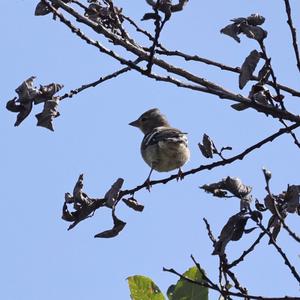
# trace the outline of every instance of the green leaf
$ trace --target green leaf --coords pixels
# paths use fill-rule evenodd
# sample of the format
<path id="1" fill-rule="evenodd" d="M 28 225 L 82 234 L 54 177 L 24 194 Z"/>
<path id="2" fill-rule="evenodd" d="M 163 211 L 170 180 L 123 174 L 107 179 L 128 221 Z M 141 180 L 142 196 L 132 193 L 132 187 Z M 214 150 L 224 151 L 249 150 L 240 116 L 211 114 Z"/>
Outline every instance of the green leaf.
<path id="1" fill-rule="evenodd" d="M 171 285 L 168 289 L 167 291 L 167 295 L 169 300 L 172 300 L 173 298 L 174 291 L 176 286 L 175 285 Z"/>
<path id="2" fill-rule="evenodd" d="M 130 295 L 132 300 L 165 300 L 165 298 L 156 284 L 149 278 L 145 276 L 137 275 L 133 276 L 131 276 L 127 278 L 131 295 Z"/>
<path id="3" fill-rule="evenodd" d="M 208 288 L 200 286 L 201 285 L 190 283 L 183 279 L 179 279 L 176 285 L 171 285 L 169 288 L 167 293 L 169 300 L 208 300 Z M 186 271 L 183 275 L 186 277 L 195 281 L 203 281 L 203 276 L 196 266 L 195 266 Z"/>

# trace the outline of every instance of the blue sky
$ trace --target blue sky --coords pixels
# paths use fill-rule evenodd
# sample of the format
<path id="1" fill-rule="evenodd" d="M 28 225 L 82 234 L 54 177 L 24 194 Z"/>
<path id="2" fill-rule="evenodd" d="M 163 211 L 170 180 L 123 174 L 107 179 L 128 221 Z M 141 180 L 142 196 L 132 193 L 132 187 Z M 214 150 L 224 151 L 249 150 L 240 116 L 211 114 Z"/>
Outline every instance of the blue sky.
<path id="1" fill-rule="evenodd" d="M 265 197 L 264 182 L 261 168 L 265 166 L 273 172 L 271 186 L 274 193 L 280 193 L 289 184 L 299 184 L 299 153 L 290 136 L 283 136 L 240 161 L 228 166 L 194 175 L 179 183 L 174 182 L 154 187 L 150 193 L 144 189 L 134 196 L 145 205 L 144 213 L 137 213 L 124 206 L 119 207 L 117 213 L 127 224 L 123 232 L 114 239 L 94 239 L 93 235 L 111 227 L 111 215 L 108 209 L 98 210 L 93 218 L 87 220 L 71 231 L 66 231 L 68 224 L 60 218 L 65 192 L 71 192 L 80 172 L 85 174 L 84 189 L 91 197 L 102 197 L 118 176 L 125 179 L 124 188 L 131 188 L 143 182 L 150 171 L 140 156 L 139 149 L 143 134 L 127 124 L 149 108 L 157 107 L 167 115 L 171 124 L 189 133 L 191 160 L 183 169 L 187 170 L 210 162 L 200 155 L 197 145 L 204 133 L 210 135 L 218 146 L 232 146 L 234 155 L 279 129 L 279 122 L 250 110 L 238 113 L 230 108 L 231 103 L 209 95 L 182 89 L 143 77 L 135 72 L 128 73 L 63 101 L 59 107 L 61 116 L 54 121 L 55 133 L 36 126 L 35 114 L 41 111 L 41 105 L 34 107 L 33 112 L 18 128 L 13 127 L 16 115 L 5 110 L 6 101 L 16 96 L 14 90 L 24 80 L 33 75 L 37 76 L 36 84 L 60 83 L 65 85 L 62 93 L 117 70 L 120 66 L 114 61 L 83 42 L 58 21 L 53 21 L 51 16 L 35 17 L 34 10 L 38 1 L 11 0 L 0 2 L 2 35 L 1 60 L 2 86 L 1 91 L 0 126 L 2 141 L 1 169 L 2 201 L 0 224 L 2 229 L 0 298 L 9 300 L 88 299 L 129 299 L 126 277 L 137 274 L 149 276 L 165 291 L 178 278 L 162 271 L 162 267 L 172 267 L 182 273 L 192 265 L 190 254 L 194 255 L 209 275 L 216 281 L 218 274 L 218 259 L 210 255 L 212 248 L 206 233 L 202 218 L 208 218 L 216 237 L 229 217 L 239 210 L 238 199 L 216 199 L 197 188 L 206 183 L 215 182 L 228 175 L 241 178 L 244 183 L 253 187 L 253 196 L 261 200 Z M 234 66 L 240 66 L 250 51 L 257 48 L 255 41 L 242 37 L 241 45 L 218 32 L 230 19 L 258 12 L 266 18 L 264 28 L 269 32 L 266 45 L 279 81 L 300 90 L 300 75 L 297 71 L 284 9 L 283 1 L 266 0 L 190 1 L 184 11 L 173 16 L 160 39 L 168 48 L 202 56 Z M 271 296 L 298 295 L 300 288 L 273 248 L 264 240 L 254 255 L 250 255 L 236 270 L 242 284 L 246 285 L 252 294 Z M 207 66 L 172 59 L 170 61 L 239 93 L 248 94 L 249 84 L 243 91 L 239 91 L 237 76 Z M 149 8 L 145 2 L 120 0 L 115 3 L 123 7 L 125 13 L 138 21 Z M 283 233 L 278 237 L 278 243 L 285 248 L 295 266 L 300 267 L 298 246 Z M 241 241 L 232 243 L 228 247 L 229 257 L 236 258 L 258 235 L 257 229 Z M 298 1 L 291 1 L 296 26 L 300 27 L 300 5 Z M 287 94 L 286 101 L 288 108 L 298 114 L 298 99 Z M 298 216 L 290 216 L 288 222 L 296 230 L 299 226 Z M 164 178 L 170 174 L 153 173 L 153 178 Z M 153 31 L 152 23 L 140 23 Z M 85 31 L 95 37 L 88 28 L 82 27 Z M 120 48 L 115 48 L 119 53 L 125 54 Z M 212 292 L 211 299 L 217 299 Z"/>

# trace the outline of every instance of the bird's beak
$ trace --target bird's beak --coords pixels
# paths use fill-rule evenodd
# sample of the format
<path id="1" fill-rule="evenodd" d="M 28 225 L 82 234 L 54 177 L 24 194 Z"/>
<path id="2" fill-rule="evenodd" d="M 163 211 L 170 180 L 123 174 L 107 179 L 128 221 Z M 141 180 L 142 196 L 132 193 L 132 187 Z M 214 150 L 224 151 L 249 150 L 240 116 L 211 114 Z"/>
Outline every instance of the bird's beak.
<path id="1" fill-rule="evenodd" d="M 136 127 L 139 127 L 140 125 L 140 123 L 138 119 L 134 121 L 128 124 L 128 125 Z"/>

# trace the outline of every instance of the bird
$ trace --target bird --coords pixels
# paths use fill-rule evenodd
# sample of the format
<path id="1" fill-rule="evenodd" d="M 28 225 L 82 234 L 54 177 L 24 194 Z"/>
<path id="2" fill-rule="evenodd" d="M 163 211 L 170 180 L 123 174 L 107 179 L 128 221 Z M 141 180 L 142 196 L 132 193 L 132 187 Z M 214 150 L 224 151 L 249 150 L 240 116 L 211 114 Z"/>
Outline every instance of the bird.
<path id="1" fill-rule="evenodd" d="M 146 163 L 150 166 L 151 170 L 145 182 L 148 189 L 150 189 L 150 178 L 153 170 L 160 172 L 166 172 L 179 169 L 177 179 L 183 179 L 183 173 L 181 168 L 190 158 L 190 151 L 188 147 L 188 143 L 187 134 L 175 128 L 171 127 L 166 117 L 162 114 L 158 108 L 153 108 L 143 113 L 137 120 L 136 120 L 128 124 L 138 128 L 144 133 L 144 137 L 141 143 L 140 149 L 142 157 Z"/>

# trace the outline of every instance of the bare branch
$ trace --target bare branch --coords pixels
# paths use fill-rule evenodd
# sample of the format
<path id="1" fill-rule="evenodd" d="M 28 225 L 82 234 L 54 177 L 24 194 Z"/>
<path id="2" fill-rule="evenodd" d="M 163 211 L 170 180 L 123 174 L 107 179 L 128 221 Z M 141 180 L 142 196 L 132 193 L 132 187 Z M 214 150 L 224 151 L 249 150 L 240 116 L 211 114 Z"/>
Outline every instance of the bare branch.
<path id="1" fill-rule="evenodd" d="M 294 266 L 292 265 L 284 251 L 283 251 L 281 247 L 279 247 L 275 240 L 273 238 L 272 233 L 259 222 L 256 224 L 261 228 L 262 232 L 266 233 L 269 237 L 270 239 L 270 243 L 275 247 L 277 251 L 283 259 L 285 263 L 290 270 L 294 278 L 300 283 L 300 277 Z"/>
<path id="2" fill-rule="evenodd" d="M 241 298 L 247 299 L 262 300 L 300 300 L 300 298 L 298 297 L 292 297 L 288 296 L 280 297 L 268 297 L 251 295 L 245 294 L 238 292 L 234 292 L 228 291 L 230 292 L 223 291 L 216 285 L 211 286 L 211 285 L 205 282 L 200 282 L 189 279 L 191 278 L 186 277 L 182 274 L 173 269 L 171 269 L 163 268 L 163 271 L 171 273 L 176 275 L 182 279 L 194 284 L 209 288 L 217 291 L 222 295 L 226 297 L 227 296 L 235 296 Z"/>
<path id="3" fill-rule="evenodd" d="M 236 266 L 241 262 L 243 261 L 246 256 L 254 250 L 256 245 L 258 245 L 260 241 L 266 233 L 262 232 L 255 241 L 248 249 L 244 251 L 240 257 L 232 262 L 233 263 L 228 264 L 228 267 L 229 269 Z"/>
<path id="4" fill-rule="evenodd" d="M 300 117 L 292 114 L 289 112 L 281 110 L 275 107 L 263 105 L 252 101 L 240 95 L 237 95 L 217 85 L 202 78 L 196 76 L 180 68 L 171 65 L 161 60 L 154 58 L 153 63 L 163 68 L 169 72 L 176 74 L 205 87 L 207 89 L 199 88 L 202 92 L 212 93 L 219 96 L 220 98 L 232 100 L 253 108 L 257 111 L 272 115 L 274 118 L 285 119 L 294 122 L 300 122 Z M 131 61 L 129 61 L 121 57 L 111 50 L 106 48 L 97 41 L 90 39 L 77 28 L 61 14 L 51 5 L 49 6 L 55 15 L 75 33 L 82 39 L 88 43 L 98 48 L 102 52 L 111 56 L 123 64 L 125 64 L 145 75 L 151 78 L 158 79 L 158 77 L 148 73 L 147 70 L 138 67 Z M 124 46 L 127 50 L 132 52 L 137 55 L 142 59 L 148 61 L 149 57 L 147 53 L 131 44 L 123 42 L 116 36 L 108 32 L 105 28 L 101 27 L 101 31 L 116 43 Z M 55 0 L 68 12 L 82 22 L 95 29 L 99 29 L 98 24 L 82 16 L 60 0 Z M 164 78 L 159 78 L 166 82 L 169 77 Z M 170 81 L 168 82 L 175 83 Z"/>
<path id="5" fill-rule="evenodd" d="M 87 84 L 83 84 L 82 86 L 67 93 L 62 96 L 59 97 L 59 100 L 62 100 L 66 98 L 71 98 L 75 95 L 89 88 L 94 87 L 95 87 L 103 82 L 104 82 L 117 77 L 122 74 L 127 72 L 131 70 L 131 67 L 125 67 L 115 72 L 105 76 L 100 77 L 99 79 L 93 82 Z M 138 59 L 133 62 L 135 64 L 137 64 L 142 60 Z"/>
<path id="6" fill-rule="evenodd" d="M 279 131 L 275 133 L 255 144 L 245 150 L 239 154 L 227 159 L 215 162 L 206 165 L 202 165 L 199 167 L 182 173 L 184 177 L 193 174 L 206 170 L 210 170 L 217 167 L 222 166 L 226 166 L 224 165 L 230 164 L 237 160 L 241 160 L 247 155 L 256 149 L 260 148 L 267 143 L 272 141 L 280 136 L 285 133 L 300 126 L 300 124 L 294 124 L 287 129 L 285 128 L 280 129 Z M 131 195 L 138 191 L 147 187 L 147 184 L 143 184 L 138 186 L 132 189 L 124 190 L 119 193 L 122 197 L 126 195 Z M 150 182 L 151 186 L 158 184 L 165 184 L 173 180 L 177 180 L 177 174 L 160 180 L 153 180 Z"/>
<path id="7" fill-rule="evenodd" d="M 293 24 L 293 22 L 291 14 L 291 9 L 290 5 L 289 0 L 284 0 L 285 4 L 286 11 L 288 19 L 287 22 L 289 26 L 291 32 L 293 44 L 294 51 L 295 53 L 298 70 L 300 71 L 300 61 L 299 50 L 297 42 L 297 38 L 296 29 Z"/>

